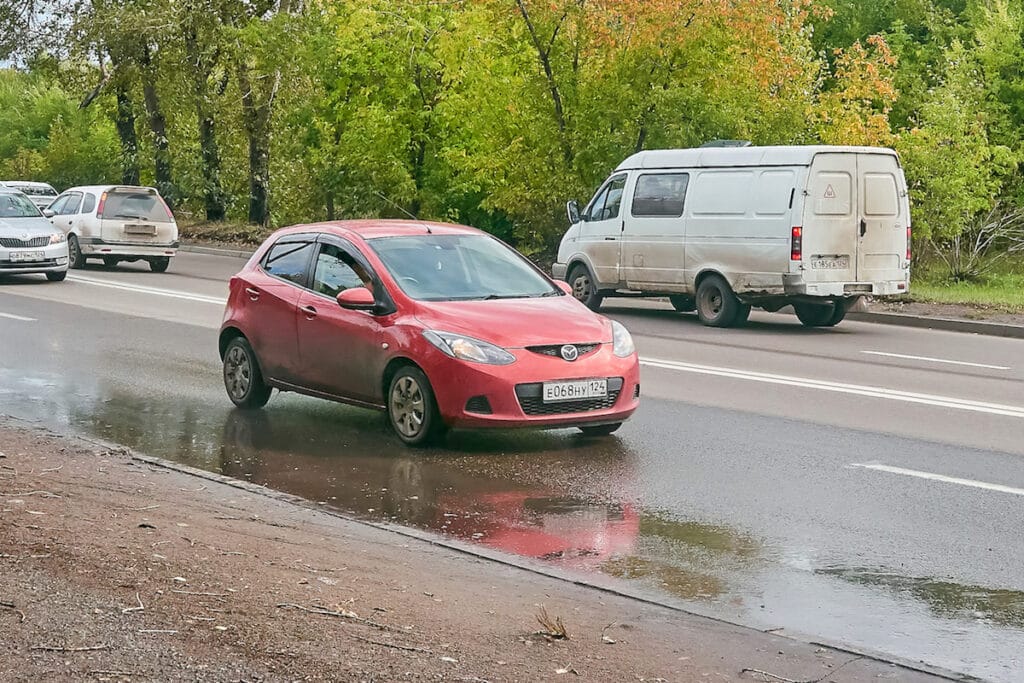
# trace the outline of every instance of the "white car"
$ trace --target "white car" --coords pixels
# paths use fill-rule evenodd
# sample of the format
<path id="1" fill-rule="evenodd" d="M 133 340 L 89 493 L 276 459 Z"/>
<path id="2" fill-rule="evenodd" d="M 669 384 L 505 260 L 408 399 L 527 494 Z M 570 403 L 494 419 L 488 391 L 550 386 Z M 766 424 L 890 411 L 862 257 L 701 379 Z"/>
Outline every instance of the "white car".
<path id="1" fill-rule="evenodd" d="M 58 195 L 57 191 L 50 185 L 42 182 L 26 181 L 1 181 L 0 186 L 20 191 L 28 197 L 39 209 L 43 209 L 49 206 Z"/>
<path id="2" fill-rule="evenodd" d="M 65 235 L 49 223 L 27 196 L 16 190 L 0 187 L 0 276 L 19 274 L 43 273 L 51 281 L 60 281 L 65 279 L 68 267 L 68 250 Z"/>
<path id="3" fill-rule="evenodd" d="M 154 272 L 165 272 L 179 245 L 177 225 L 171 211 L 156 189 L 149 187 L 108 185 L 74 187 L 63 192 L 44 212 L 54 225 L 67 236 L 71 268 L 82 268 L 88 259 L 102 259 L 105 266 L 112 267 L 123 261 L 146 260 Z"/>

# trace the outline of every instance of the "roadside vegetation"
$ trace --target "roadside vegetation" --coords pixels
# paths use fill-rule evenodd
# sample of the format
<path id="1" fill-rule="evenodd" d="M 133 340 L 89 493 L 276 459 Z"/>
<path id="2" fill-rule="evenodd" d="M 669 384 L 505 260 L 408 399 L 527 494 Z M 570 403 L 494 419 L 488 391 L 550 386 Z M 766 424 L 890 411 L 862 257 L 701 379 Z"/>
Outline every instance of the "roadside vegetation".
<path id="1" fill-rule="evenodd" d="M 273 226 L 331 218 L 406 215 L 463 222 L 486 229 L 536 257 L 550 251 L 564 229 L 564 200 L 586 198 L 617 162 L 639 149 L 695 146 L 713 139 L 746 139 L 758 144 L 855 144 L 892 146 L 901 153 L 910 184 L 916 253 L 943 254 L 916 271 L 918 295 L 968 297 L 995 290 L 1009 306 L 1019 302 L 1020 280 L 1006 262 L 987 273 L 954 265 L 972 230 L 1024 210 L 1024 11 L 1019 0 L 785 0 L 737 0 L 725 4 L 678 0 L 458 0 L 442 3 L 425 0 L 259 0 L 245 4 L 227 0 L 28 0 L 0 5 L 0 56 L 12 66 L 0 70 L 0 176 L 47 181 L 61 188 L 80 183 L 153 183 L 168 197 L 180 217 L 211 238 L 254 244 Z M 1017 221 L 998 221 L 978 264 L 1024 245 Z"/>

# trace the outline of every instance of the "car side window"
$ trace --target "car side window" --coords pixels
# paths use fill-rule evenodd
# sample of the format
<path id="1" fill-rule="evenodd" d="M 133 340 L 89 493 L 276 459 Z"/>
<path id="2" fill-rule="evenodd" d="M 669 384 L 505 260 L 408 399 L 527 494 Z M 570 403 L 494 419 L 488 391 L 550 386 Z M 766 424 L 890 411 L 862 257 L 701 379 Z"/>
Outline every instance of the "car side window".
<path id="1" fill-rule="evenodd" d="M 672 173 L 670 174 L 646 174 L 639 177 L 634 193 L 631 210 L 632 215 L 638 217 L 678 217 L 682 215 L 685 196 L 688 183 L 689 175 L 685 173 Z"/>
<path id="2" fill-rule="evenodd" d="M 310 242 L 278 242 L 269 250 L 262 263 L 263 270 L 269 274 L 292 282 L 301 286 L 305 286 L 307 272 L 311 256 L 315 245 Z"/>
<path id="3" fill-rule="evenodd" d="M 583 215 L 583 220 L 590 221 L 601 220 L 600 216 L 603 210 L 608 194 L 608 185 L 602 187 L 592 200 Z"/>
<path id="4" fill-rule="evenodd" d="M 335 298 L 339 293 L 347 289 L 364 286 L 372 290 L 372 279 L 368 272 L 345 250 L 332 244 L 322 244 L 317 258 L 313 277 L 312 288 L 315 292 Z"/>
<path id="5" fill-rule="evenodd" d="M 619 216 L 623 193 L 626 181 L 626 175 L 612 178 L 599 193 L 588 209 L 586 221 L 599 221 L 613 219 Z"/>
<path id="6" fill-rule="evenodd" d="M 62 195 L 55 200 L 50 206 L 49 209 L 53 211 L 55 215 L 60 215 L 63 210 L 63 207 L 67 204 L 69 197 L 68 195 Z"/>
<path id="7" fill-rule="evenodd" d="M 80 213 L 85 214 L 90 214 L 94 211 L 96 204 L 96 198 L 94 194 L 90 193 L 85 193 Z"/>
<path id="8" fill-rule="evenodd" d="M 81 202 L 81 193 L 69 193 L 66 197 L 64 202 L 59 210 L 55 210 L 56 215 L 72 215 L 78 213 L 78 208 Z"/>

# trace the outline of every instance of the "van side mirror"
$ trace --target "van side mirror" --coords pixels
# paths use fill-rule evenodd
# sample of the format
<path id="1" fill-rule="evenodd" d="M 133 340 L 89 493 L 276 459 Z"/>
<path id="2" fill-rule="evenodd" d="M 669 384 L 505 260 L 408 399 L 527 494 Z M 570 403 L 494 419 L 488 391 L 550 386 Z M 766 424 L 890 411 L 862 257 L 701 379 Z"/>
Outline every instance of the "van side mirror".
<path id="1" fill-rule="evenodd" d="M 567 202 L 566 207 L 568 219 L 571 225 L 573 225 L 579 222 L 581 218 L 579 206 L 577 200 L 574 199 Z"/>
<path id="2" fill-rule="evenodd" d="M 373 293 L 365 287 L 353 287 L 342 291 L 337 296 L 337 302 L 342 308 L 350 310 L 362 310 L 371 311 L 375 309 L 377 305 Z"/>
<path id="3" fill-rule="evenodd" d="M 46 208 L 48 209 L 43 209 L 42 212 L 43 216 L 47 218 L 51 218 L 56 215 L 54 211 L 50 209 Z"/>

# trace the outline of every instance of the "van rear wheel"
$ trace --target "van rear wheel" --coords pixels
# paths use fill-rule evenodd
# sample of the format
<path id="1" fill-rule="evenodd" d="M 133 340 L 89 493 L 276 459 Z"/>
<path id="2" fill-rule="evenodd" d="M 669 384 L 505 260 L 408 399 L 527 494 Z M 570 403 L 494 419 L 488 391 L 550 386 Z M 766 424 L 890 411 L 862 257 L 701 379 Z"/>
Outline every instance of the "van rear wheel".
<path id="1" fill-rule="evenodd" d="M 574 297 L 594 312 L 599 310 L 603 300 L 603 296 L 597 288 L 597 284 L 587 267 L 581 264 L 577 264 L 569 271 L 568 282 L 572 288 Z"/>
<path id="2" fill-rule="evenodd" d="M 810 327 L 831 327 L 836 325 L 844 319 L 848 308 L 843 301 L 833 301 L 822 304 L 793 303 L 793 307 L 797 317 L 803 325 Z"/>
<path id="3" fill-rule="evenodd" d="M 701 281 L 697 289 L 696 306 L 699 319 L 707 326 L 718 327 L 729 327 L 735 324 L 740 316 L 741 310 L 741 304 L 727 283 L 720 275 L 709 275 Z"/>

